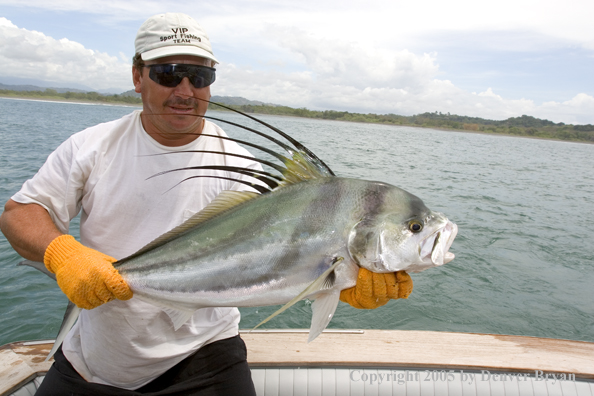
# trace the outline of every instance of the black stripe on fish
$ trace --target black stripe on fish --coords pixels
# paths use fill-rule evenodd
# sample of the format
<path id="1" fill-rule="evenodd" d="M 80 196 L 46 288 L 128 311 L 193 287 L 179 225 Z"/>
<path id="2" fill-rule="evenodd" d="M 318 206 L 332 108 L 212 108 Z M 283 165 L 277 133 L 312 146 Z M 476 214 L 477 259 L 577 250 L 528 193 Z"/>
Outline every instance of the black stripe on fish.
<path id="1" fill-rule="evenodd" d="M 379 214 L 384 213 L 383 208 L 386 197 L 389 191 L 388 186 L 382 183 L 378 183 L 376 184 L 371 184 L 365 192 L 365 196 L 363 200 L 363 209 L 368 219 L 375 219 Z"/>

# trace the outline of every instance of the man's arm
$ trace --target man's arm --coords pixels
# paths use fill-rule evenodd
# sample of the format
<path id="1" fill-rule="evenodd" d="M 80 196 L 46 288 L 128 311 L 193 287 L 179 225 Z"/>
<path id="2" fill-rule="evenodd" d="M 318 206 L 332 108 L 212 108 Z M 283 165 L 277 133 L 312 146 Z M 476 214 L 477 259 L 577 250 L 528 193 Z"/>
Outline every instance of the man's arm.
<path id="1" fill-rule="evenodd" d="M 56 274 L 57 283 L 70 300 L 81 308 L 92 309 L 115 298 L 125 300 L 132 298 L 132 292 L 112 264 L 115 259 L 100 252 L 84 246 L 75 240 L 72 236 L 62 234 L 55 225 L 46 209 L 36 204 L 22 204 L 9 200 L 0 219 L 0 228 L 17 253 L 30 260 L 44 262 L 49 271 Z"/>
<path id="2" fill-rule="evenodd" d="M 23 257 L 29 260 L 43 262 L 46 249 L 53 240 L 62 234 L 55 225 L 46 209 L 39 205 L 35 204 L 23 204 L 10 200 L 6 203 L 4 211 L 0 217 L 0 229 L 16 252 Z"/>

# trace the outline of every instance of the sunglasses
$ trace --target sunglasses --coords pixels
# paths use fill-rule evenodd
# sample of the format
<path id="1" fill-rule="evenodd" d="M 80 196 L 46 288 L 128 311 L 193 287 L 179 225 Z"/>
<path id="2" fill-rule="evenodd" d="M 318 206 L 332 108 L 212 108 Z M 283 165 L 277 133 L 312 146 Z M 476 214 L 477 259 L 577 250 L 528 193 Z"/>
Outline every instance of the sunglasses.
<path id="1" fill-rule="evenodd" d="M 212 84 L 215 80 L 216 69 L 207 66 L 188 64 L 156 64 L 146 66 L 150 69 L 149 74 L 149 78 L 160 85 L 167 87 L 177 87 L 186 76 L 195 88 L 203 88 Z"/>

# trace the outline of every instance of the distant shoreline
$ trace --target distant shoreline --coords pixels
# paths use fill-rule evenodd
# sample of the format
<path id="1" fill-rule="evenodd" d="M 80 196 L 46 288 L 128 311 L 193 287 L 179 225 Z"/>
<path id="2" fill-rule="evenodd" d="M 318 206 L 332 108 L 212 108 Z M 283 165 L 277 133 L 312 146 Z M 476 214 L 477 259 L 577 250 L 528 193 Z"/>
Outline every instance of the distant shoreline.
<path id="1" fill-rule="evenodd" d="M 533 136 L 520 135 L 488 132 L 482 131 L 475 131 L 459 129 L 455 129 L 435 127 L 427 127 L 411 125 L 402 125 L 373 123 L 369 122 L 356 121 L 334 120 L 325 120 L 327 121 L 351 123 L 355 123 L 390 126 L 397 127 L 408 127 L 412 128 L 436 130 L 446 132 L 457 132 L 469 134 L 476 134 L 500 137 L 506 137 L 521 138 L 541 140 L 570 143 L 577 143 L 594 144 L 594 142 L 569 140 L 564 140 L 552 138 Z M 306 117 L 300 117 L 292 115 L 283 115 L 260 113 L 251 113 L 254 114 L 258 114 L 279 117 L 308 118 Z"/>
<path id="2" fill-rule="evenodd" d="M 480 131 L 476 131 L 462 130 L 452 129 L 433 127 L 424 127 L 410 126 L 416 128 L 431 129 L 443 131 L 459 132 L 464 133 L 473 134 L 477 134 L 493 136 L 509 137 L 542 140 L 553 141 L 558 142 L 588 144 L 594 144 L 594 142 L 583 141 L 571 140 L 565 140 L 545 137 L 533 136 L 520 135 L 499 133 L 495 133 Z"/>
<path id="3" fill-rule="evenodd" d="M 6 95 L 0 94 L 0 98 L 14 99 L 19 100 L 25 100 L 43 102 L 56 102 L 60 103 L 83 104 L 89 104 L 100 105 L 115 106 L 138 107 L 142 107 L 142 104 L 134 104 L 122 102 L 107 102 L 86 100 L 76 99 L 70 99 L 58 97 L 29 96 L 21 95 L 22 96 L 14 95 Z"/>
<path id="4" fill-rule="evenodd" d="M 521 135 L 515 134 L 490 132 L 486 131 L 451 128 L 446 128 L 435 126 L 401 125 L 389 123 L 359 121 L 355 120 L 325 119 L 329 121 L 349 122 L 365 124 L 371 124 L 401 127 L 406 127 L 437 130 L 447 132 L 457 132 L 486 135 L 545 140 L 560 142 L 579 143 L 594 144 L 594 142 L 579 140 L 567 140 L 549 137 Z M 0 93 L 0 98 L 45 102 L 51 102 L 77 104 L 89 105 L 122 106 L 134 108 L 141 108 L 143 104 L 137 104 L 121 102 L 108 102 L 77 99 L 75 98 L 71 99 L 59 97 L 34 96 L 20 95 L 8 95 Z M 254 111 L 249 114 L 269 115 L 273 116 L 318 119 L 315 118 L 289 114 L 273 114 Z M 214 110 L 217 111 L 229 111 L 227 110 Z M 237 107 L 241 108 L 241 106 L 232 106 Z"/>

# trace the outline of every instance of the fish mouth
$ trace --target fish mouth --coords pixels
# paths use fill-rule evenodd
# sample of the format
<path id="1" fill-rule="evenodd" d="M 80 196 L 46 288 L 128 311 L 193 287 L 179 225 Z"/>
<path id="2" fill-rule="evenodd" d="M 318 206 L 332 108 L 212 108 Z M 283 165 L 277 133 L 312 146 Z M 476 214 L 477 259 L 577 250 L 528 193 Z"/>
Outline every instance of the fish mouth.
<path id="1" fill-rule="evenodd" d="M 420 251 L 421 260 L 426 263 L 430 263 L 434 266 L 439 266 L 448 263 L 454 259 L 455 255 L 449 251 L 450 248 L 458 232 L 458 228 L 456 224 L 448 220 L 445 226 L 444 226 L 421 242 Z"/>

